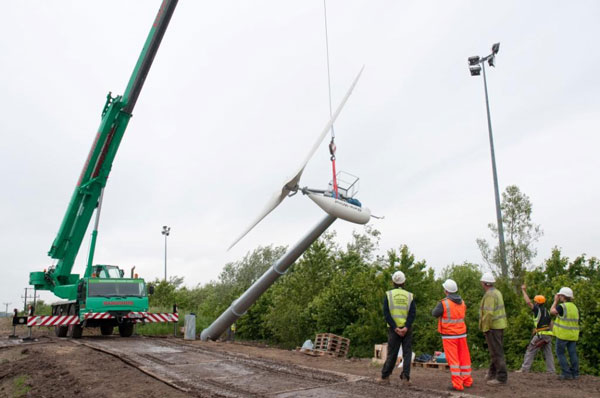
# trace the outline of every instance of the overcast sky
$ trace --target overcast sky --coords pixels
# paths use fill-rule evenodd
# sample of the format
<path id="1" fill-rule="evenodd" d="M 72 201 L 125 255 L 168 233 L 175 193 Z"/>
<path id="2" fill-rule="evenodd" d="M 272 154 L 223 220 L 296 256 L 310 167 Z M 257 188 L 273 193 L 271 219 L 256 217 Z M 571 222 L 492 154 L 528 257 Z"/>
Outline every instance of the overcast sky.
<path id="1" fill-rule="evenodd" d="M 487 71 L 500 189 L 515 183 L 533 202 L 533 219 L 545 232 L 538 244 L 537 265 L 557 246 L 570 258 L 583 254 L 600 256 L 599 182 L 600 106 L 597 40 L 600 35 L 600 3 L 596 1 L 369 1 L 327 0 L 333 102 L 336 107 L 362 64 L 366 69 L 336 125 L 337 167 L 360 177 L 360 201 L 385 220 L 372 220 L 372 225 L 382 232 L 381 252 L 404 244 L 436 270 L 453 263 L 482 263 L 475 238 L 491 237 L 486 225 L 496 220 L 482 77 L 470 77 L 466 57 L 488 54 L 493 42 L 501 42 L 496 68 Z M 262 208 L 271 195 L 295 171 L 329 118 L 323 0 L 179 1 L 122 142 L 106 189 L 95 263 L 132 267 L 148 280 L 164 276 L 162 224 L 172 228 L 168 243 L 168 274 L 183 276 L 188 287 L 215 279 L 226 262 L 235 261 L 259 245 L 292 245 L 323 217 L 321 210 L 301 194 L 287 200 L 232 250 L 225 250 Z M 97 128 L 107 92 L 122 94 L 161 1 L 39 1 L 4 2 L 0 38 L 0 179 L 1 252 L 0 303 L 20 303 L 30 271 L 40 271 L 52 264 L 47 252 L 57 232 Z M 300 183 L 316 188 L 327 186 L 331 172 L 326 143 L 309 164 Z M 358 227 L 339 220 L 333 226 L 342 245 Z M 73 272 L 83 274 L 89 238 L 85 239 Z"/>

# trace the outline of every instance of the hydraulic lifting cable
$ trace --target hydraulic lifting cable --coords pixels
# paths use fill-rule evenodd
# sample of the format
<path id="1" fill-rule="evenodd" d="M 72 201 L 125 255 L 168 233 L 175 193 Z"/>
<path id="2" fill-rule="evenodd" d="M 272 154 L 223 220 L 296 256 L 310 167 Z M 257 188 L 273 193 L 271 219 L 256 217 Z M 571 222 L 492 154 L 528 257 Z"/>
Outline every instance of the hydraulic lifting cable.
<path id="1" fill-rule="evenodd" d="M 326 5 L 326 0 L 324 0 L 324 11 L 325 33 L 326 50 L 327 70 L 328 82 L 329 104 L 330 117 L 332 117 L 332 110 L 331 89 L 330 66 L 329 57 L 328 34 L 327 18 Z M 333 178 L 333 189 L 334 197 L 337 198 L 339 197 L 338 193 L 338 189 L 336 172 L 335 159 L 336 159 L 335 154 L 336 151 L 334 127 L 332 123 L 331 130 L 331 140 L 329 145 L 329 149 L 331 157 Z"/>

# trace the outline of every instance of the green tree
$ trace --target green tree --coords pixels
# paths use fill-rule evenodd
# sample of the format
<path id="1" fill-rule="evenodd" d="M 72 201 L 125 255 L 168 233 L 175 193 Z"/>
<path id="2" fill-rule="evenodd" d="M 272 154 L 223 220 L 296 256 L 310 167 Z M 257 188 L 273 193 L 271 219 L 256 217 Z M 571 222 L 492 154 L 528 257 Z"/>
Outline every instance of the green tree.
<path id="1" fill-rule="evenodd" d="M 292 266 L 284 276 L 270 290 L 272 294 L 272 306 L 267 309 L 264 317 L 265 325 L 273 334 L 275 340 L 287 347 L 291 348 L 301 344 L 307 338 L 313 338 L 316 330 L 316 324 L 311 311 L 311 303 L 319 293 L 331 280 L 333 273 L 334 259 L 333 254 L 326 240 L 320 239 L 311 245 L 296 264 Z"/>
<path id="2" fill-rule="evenodd" d="M 506 260 L 508 269 L 507 273 L 513 280 L 515 285 L 519 285 L 523 281 L 524 273 L 530 265 L 537 253 L 534 244 L 544 234 L 540 227 L 531 221 L 532 205 L 528 196 L 520 191 L 516 185 L 510 185 L 502 194 L 502 201 L 501 206 L 503 227 L 505 235 Z M 497 272 L 503 275 L 501 256 L 500 250 L 498 245 L 491 247 L 487 240 L 479 238 L 477 243 L 484 261 Z M 498 226 L 491 222 L 488 227 L 496 241 L 498 240 Z"/>

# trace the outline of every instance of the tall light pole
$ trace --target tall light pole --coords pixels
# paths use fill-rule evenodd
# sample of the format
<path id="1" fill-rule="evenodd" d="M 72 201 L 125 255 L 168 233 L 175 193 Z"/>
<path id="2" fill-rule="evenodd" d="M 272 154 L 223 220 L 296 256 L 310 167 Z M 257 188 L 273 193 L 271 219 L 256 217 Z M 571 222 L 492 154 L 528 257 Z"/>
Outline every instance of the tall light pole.
<path id="1" fill-rule="evenodd" d="M 496 211 L 498 230 L 499 245 L 502 273 L 504 277 L 508 277 L 508 272 L 506 260 L 506 254 L 500 201 L 497 174 L 494 148 L 488 94 L 485 67 L 486 61 L 490 66 L 495 67 L 495 57 L 499 50 L 500 43 L 495 43 L 492 47 L 492 53 L 485 57 L 473 56 L 468 58 L 469 69 L 472 76 L 479 76 L 483 69 L 483 76 L 486 105 L 489 136 L 493 177 L 495 196 Z"/>
<path id="2" fill-rule="evenodd" d="M 11 303 L 10 302 L 6 303 L 7 302 L 3 303 L 5 306 L 6 307 L 5 312 L 5 317 L 8 317 L 8 307 Z"/>
<path id="3" fill-rule="evenodd" d="M 165 225 L 163 228 L 161 233 L 165 236 L 165 240 L 164 259 L 164 277 L 165 283 L 167 280 L 167 237 L 169 236 L 171 228 Z"/>

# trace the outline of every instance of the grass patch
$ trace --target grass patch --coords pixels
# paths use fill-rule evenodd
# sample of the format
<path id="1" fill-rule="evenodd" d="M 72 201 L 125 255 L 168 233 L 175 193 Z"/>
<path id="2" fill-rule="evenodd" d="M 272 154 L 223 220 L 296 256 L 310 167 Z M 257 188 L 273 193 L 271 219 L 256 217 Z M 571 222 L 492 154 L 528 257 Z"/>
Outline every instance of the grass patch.
<path id="1" fill-rule="evenodd" d="M 148 323 L 144 324 L 137 324 L 136 328 L 136 332 L 138 335 L 149 336 L 154 336 L 173 335 L 174 331 L 173 323 Z M 180 327 L 178 322 L 177 329 Z M 178 335 L 180 334 L 178 329 L 177 331 Z M 183 323 L 180 324 L 183 326 Z"/>
<path id="2" fill-rule="evenodd" d="M 174 323 L 147 323 L 145 324 L 137 324 L 136 329 L 136 334 L 146 336 L 162 336 L 173 335 L 174 327 Z M 196 333 L 197 335 L 212 322 L 212 319 L 196 315 Z M 190 312 L 179 312 L 179 320 L 176 327 L 177 332 L 177 336 L 182 336 L 181 330 L 185 325 L 185 316 Z M 147 312 L 156 313 L 166 313 L 171 312 L 171 309 L 163 308 L 152 308 Z"/>
<path id="3" fill-rule="evenodd" d="M 30 391 L 31 387 L 28 383 L 28 375 L 22 375 L 14 378 L 13 381 L 13 395 L 12 393 L 13 398 L 22 398 L 26 396 L 29 391 Z"/>

